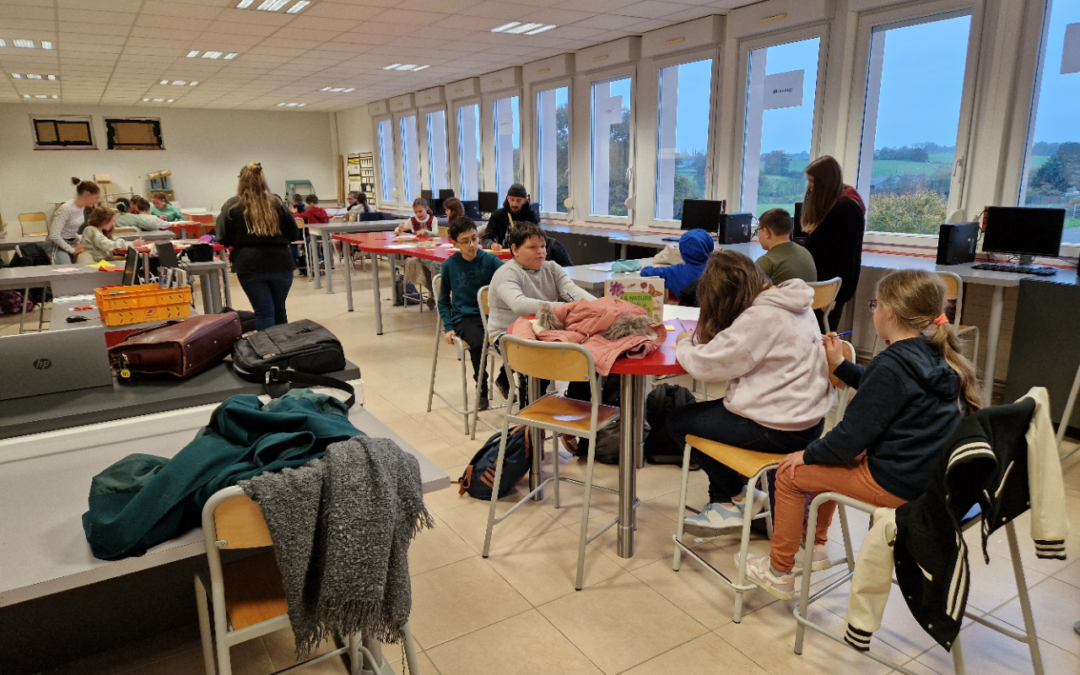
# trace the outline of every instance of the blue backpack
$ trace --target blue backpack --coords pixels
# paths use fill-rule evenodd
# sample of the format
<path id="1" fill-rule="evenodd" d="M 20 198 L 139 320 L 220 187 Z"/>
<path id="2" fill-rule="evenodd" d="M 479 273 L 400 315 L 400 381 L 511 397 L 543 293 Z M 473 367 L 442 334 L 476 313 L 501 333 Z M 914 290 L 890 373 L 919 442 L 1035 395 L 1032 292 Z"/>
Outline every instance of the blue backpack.
<path id="1" fill-rule="evenodd" d="M 501 432 L 490 437 L 481 449 L 477 451 L 459 480 L 459 494 L 467 493 L 473 498 L 490 501 L 495 478 L 496 466 L 501 438 Z M 500 499 L 511 491 L 516 483 L 529 472 L 531 454 L 528 429 L 523 425 L 511 429 L 508 435 L 498 495 Z"/>

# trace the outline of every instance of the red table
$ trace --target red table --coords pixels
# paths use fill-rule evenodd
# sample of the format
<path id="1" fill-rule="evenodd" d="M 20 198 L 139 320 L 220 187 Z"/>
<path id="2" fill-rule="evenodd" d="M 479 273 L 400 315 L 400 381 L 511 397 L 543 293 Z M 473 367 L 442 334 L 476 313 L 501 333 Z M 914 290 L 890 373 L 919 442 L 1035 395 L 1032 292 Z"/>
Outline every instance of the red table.
<path id="1" fill-rule="evenodd" d="M 394 241 L 402 237 L 392 232 L 368 232 L 360 233 L 334 234 L 332 238 L 342 242 L 347 246 L 356 246 L 358 249 L 372 254 L 372 272 L 377 334 L 382 336 L 381 295 L 377 255 L 389 255 L 392 273 L 396 279 L 396 256 L 401 255 L 441 263 L 457 252 L 450 239 L 424 237 L 409 241 Z M 346 263 L 346 290 L 348 311 L 353 311 L 351 264 Z M 511 257 L 508 249 L 495 253 L 503 260 Z M 350 260 L 351 255 L 345 257 Z"/>

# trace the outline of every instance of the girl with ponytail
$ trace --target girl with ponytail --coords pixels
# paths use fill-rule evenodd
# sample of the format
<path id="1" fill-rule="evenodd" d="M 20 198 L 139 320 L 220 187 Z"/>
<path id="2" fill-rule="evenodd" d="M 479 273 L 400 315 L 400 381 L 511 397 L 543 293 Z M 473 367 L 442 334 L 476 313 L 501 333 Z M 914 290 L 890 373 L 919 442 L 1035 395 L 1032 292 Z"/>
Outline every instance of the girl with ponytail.
<path id="1" fill-rule="evenodd" d="M 879 507 L 895 508 L 921 495 L 927 489 L 940 451 L 963 417 L 983 407 L 974 367 L 961 353 L 961 343 L 945 312 L 947 289 L 941 277 L 928 271 L 903 270 L 885 276 L 878 284 L 870 309 L 877 334 L 889 345 L 864 368 L 844 359 L 840 342 L 833 332 L 824 337 L 826 355 L 838 378 L 858 391 L 841 422 L 804 451 L 787 455 L 777 470 L 774 530 L 769 557 L 748 556 L 748 577 L 776 597 L 789 600 L 794 594 L 793 566 L 802 539 L 806 493 L 837 492 Z M 831 566 L 824 547 L 836 503 L 830 502 L 820 506 L 817 531 L 814 535 L 814 571 Z"/>
<path id="2" fill-rule="evenodd" d="M 49 227 L 46 249 L 54 264 L 70 264 L 85 249 L 78 238 L 85 224 L 85 210 L 96 205 L 100 197 L 100 188 L 96 183 L 73 177 L 71 181 L 76 190 L 76 197 L 56 209 Z"/>

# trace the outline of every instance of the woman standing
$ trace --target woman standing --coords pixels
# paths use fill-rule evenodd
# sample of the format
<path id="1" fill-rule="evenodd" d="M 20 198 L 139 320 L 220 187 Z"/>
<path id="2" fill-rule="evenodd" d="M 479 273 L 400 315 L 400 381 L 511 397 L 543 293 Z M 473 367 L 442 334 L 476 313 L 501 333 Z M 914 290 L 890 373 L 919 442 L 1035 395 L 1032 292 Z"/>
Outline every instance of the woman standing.
<path id="1" fill-rule="evenodd" d="M 165 192 L 154 192 L 151 196 L 152 206 L 150 210 L 151 215 L 156 216 L 170 222 L 178 222 L 183 220 L 183 216 L 179 210 L 173 205 L 169 203 Z"/>
<path id="2" fill-rule="evenodd" d="M 814 258 L 819 281 L 840 277 L 842 283 L 834 308 L 828 315 L 829 328 L 836 329 L 845 303 L 854 297 L 860 276 L 862 247 L 865 225 L 866 208 L 859 194 L 853 187 L 844 184 L 840 164 L 830 156 L 823 156 L 810 163 L 805 172 L 808 184 L 802 210 L 801 225 L 807 236 L 806 247 Z"/>
<path id="3" fill-rule="evenodd" d="M 85 209 L 96 205 L 100 197 L 100 189 L 96 183 L 72 177 L 72 184 L 76 186 L 77 197 L 65 203 L 55 211 L 49 230 L 46 249 L 54 264 L 70 264 L 85 249 L 79 241 L 80 231 L 85 222 Z"/>
<path id="4" fill-rule="evenodd" d="M 256 314 L 256 329 L 261 330 L 287 322 L 286 301 L 294 276 L 295 264 L 289 244 L 298 239 L 298 231 L 294 217 L 284 203 L 270 192 L 260 163 L 252 162 L 241 169 L 237 196 L 228 200 L 221 210 L 224 216 L 217 230 L 219 243 L 232 248 L 230 259 L 234 271 Z"/>

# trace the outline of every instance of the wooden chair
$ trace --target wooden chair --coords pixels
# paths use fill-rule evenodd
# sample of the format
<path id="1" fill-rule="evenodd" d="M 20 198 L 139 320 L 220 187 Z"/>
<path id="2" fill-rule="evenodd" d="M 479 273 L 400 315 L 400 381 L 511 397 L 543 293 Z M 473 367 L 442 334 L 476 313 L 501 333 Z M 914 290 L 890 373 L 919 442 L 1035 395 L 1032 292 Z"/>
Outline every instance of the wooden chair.
<path id="1" fill-rule="evenodd" d="M 959 335 L 974 334 L 971 358 L 972 363 L 977 363 L 979 349 L 980 333 L 978 326 L 961 324 L 963 305 L 963 282 L 960 276 L 953 272 L 940 271 L 936 273 L 945 281 L 947 291 L 946 300 L 954 302 L 953 322 Z M 987 364 L 984 371 L 984 377 L 993 377 L 993 364 Z"/>
<path id="2" fill-rule="evenodd" d="M 495 349 L 491 339 L 486 337 L 488 333 L 488 319 L 490 311 L 489 300 L 489 286 L 484 286 L 478 292 L 478 304 L 485 335 L 485 343 L 482 349 L 481 363 L 484 369 L 484 373 L 488 380 L 489 399 L 496 388 L 495 381 L 497 377 L 495 367 L 495 359 L 503 360 L 499 351 Z M 474 410 L 471 428 L 471 439 L 475 441 L 476 435 L 477 421 L 482 422 L 493 430 L 498 430 L 487 421 L 480 418 L 478 412 Z M 500 407 L 507 407 L 511 404 L 507 403 Z"/>
<path id="3" fill-rule="evenodd" d="M 48 227 L 48 223 L 45 214 L 41 212 L 35 212 L 31 213 L 19 213 L 19 220 L 22 236 L 42 236 L 47 235 Z M 27 228 L 31 228 L 29 232 Z"/>
<path id="4" fill-rule="evenodd" d="M 607 523 L 590 537 L 588 531 L 591 490 L 596 489 L 618 495 L 617 490 L 592 485 L 597 435 L 601 430 L 618 421 L 620 408 L 599 404 L 600 392 L 592 354 L 581 345 L 565 343 L 546 343 L 506 335 L 501 338 L 501 349 L 508 378 L 512 383 L 514 371 L 533 378 L 552 381 L 589 382 L 591 391 L 591 403 L 551 394 L 540 398 L 515 414 L 510 414 L 517 387 L 510 386 L 510 398 L 504 418 L 482 556 L 487 558 L 490 552 L 493 528 L 543 489 L 549 483 L 553 483 L 555 509 L 560 507 L 559 483 L 563 481 L 583 486 L 584 492 L 575 588 L 582 590 L 585 552 L 587 544 L 620 521 L 618 516 Z M 511 427 L 521 425 L 551 431 L 553 476 L 539 482 L 537 486 L 500 517 L 495 516 L 508 435 Z M 558 437 L 563 434 L 586 438 L 590 441 L 584 482 L 559 476 Z M 533 453 L 540 453 L 543 448 L 533 448 Z M 635 499 L 635 508 L 641 501 Z"/>
<path id="5" fill-rule="evenodd" d="M 812 309 L 822 311 L 822 319 L 821 317 L 823 335 L 828 333 L 834 328 L 829 326 L 828 321 L 828 315 L 835 306 L 835 300 L 838 295 L 842 282 L 841 278 L 837 277 L 829 280 L 816 282 L 808 282 L 809 286 L 814 289 L 814 299 Z"/>
<path id="6" fill-rule="evenodd" d="M 435 345 L 429 389 L 427 411 L 431 412 L 433 398 L 437 396 L 457 413 L 463 415 L 466 435 L 470 433 L 470 415 L 477 415 L 480 392 L 481 375 L 477 375 L 476 389 L 473 408 L 469 408 L 468 387 L 466 365 L 464 355 L 465 349 L 469 346 L 464 340 L 457 336 L 452 339 L 457 351 L 457 356 L 460 363 L 461 379 L 462 405 L 464 409 L 458 407 L 439 392 L 435 391 L 435 382 L 437 370 L 439 350 L 443 341 L 443 333 L 453 327 L 444 327 L 440 313 L 436 310 L 436 330 Z M 441 288 L 441 275 L 435 275 L 432 280 L 434 297 L 439 300 Z M 485 420 L 481 420 L 493 429 L 495 428 Z M 482 358 L 481 364 L 485 363 Z"/>

